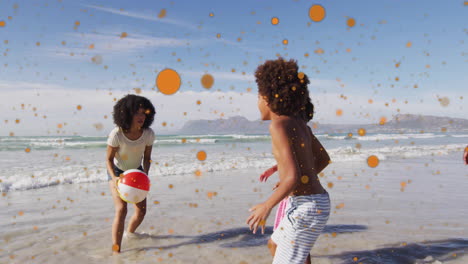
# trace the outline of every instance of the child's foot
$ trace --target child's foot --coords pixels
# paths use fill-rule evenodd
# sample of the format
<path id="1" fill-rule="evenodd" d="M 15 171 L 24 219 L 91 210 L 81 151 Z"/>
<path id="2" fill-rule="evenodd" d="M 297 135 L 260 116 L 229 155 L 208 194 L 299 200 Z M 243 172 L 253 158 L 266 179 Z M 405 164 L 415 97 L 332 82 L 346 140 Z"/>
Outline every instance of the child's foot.
<path id="1" fill-rule="evenodd" d="M 133 232 L 133 233 L 126 231 L 124 233 L 124 238 L 129 239 L 139 239 L 144 238 L 149 236 L 149 234 L 147 233 L 142 232 L 142 233 Z"/>
<path id="2" fill-rule="evenodd" d="M 112 247 L 112 251 L 113 255 L 119 255 L 120 253 L 120 247 L 116 244 L 115 243 Z"/>

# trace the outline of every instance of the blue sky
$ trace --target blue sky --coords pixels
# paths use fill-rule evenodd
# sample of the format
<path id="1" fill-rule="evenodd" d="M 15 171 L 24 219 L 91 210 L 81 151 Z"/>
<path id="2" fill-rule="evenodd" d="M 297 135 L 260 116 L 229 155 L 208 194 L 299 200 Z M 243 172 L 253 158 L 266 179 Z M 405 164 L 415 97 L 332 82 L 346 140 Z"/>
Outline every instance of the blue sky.
<path id="1" fill-rule="evenodd" d="M 140 1 L 133 3 L 126 1 L 10 1 L 0 0 L 0 18 L 6 25 L 0 28 L 0 45 L 2 61 L 0 65 L 0 91 L 10 99 L 0 99 L 4 107 L 2 119 L 10 121 L 0 135 L 19 128 L 11 125 L 16 117 L 33 118 L 27 123 L 47 126 L 75 118 L 92 121 L 93 110 L 105 105 L 92 105 L 85 96 L 105 96 L 108 103 L 102 113 L 110 113 L 114 98 L 140 87 L 143 96 L 159 100 L 155 104 L 169 113 L 160 120 L 173 120 L 175 129 L 188 119 L 225 117 L 240 114 L 253 120 L 258 118 L 255 102 L 256 88 L 253 76 L 256 67 L 265 60 L 281 56 L 295 59 L 312 81 L 309 87 L 313 101 L 316 105 L 318 122 L 327 123 L 371 123 L 384 114 L 388 118 L 400 112 L 463 117 L 467 115 L 463 102 L 467 99 L 468 27 L 468 4 L 461 0 L 439 1 L 405 1 L 401 0 L 361 1 L 335 0 L 329 1 Z M 181 75 L 182 85 L 178 93 L 165 97 L 153 90 L 156 76 L 163 68 L 172 68 Z M 193 115 L 181 118 L 176 109 L 170 109 L 185 93 L 191 93 L 191 97 L 205 98 L 203 106 L 191 105 Z M 77 102 L 69 101 L 70 109 L 53 106 L 59 99 L 36 95 L 52 89 L 76 98 Z M 18 113 L 21 103 L 28 105 L 41 104 L 42 114 L 50 118 L 39 121 L 30 114 Z M 307 14 L 313 4 L 321 4 L 326 10 L 325 20 L 314 23 Z M 200 78 L 206 72 L 215 77 L 215 85 L 208 91 L 200 85 Z M 239 99 L 230 101 L 231 109 L 222 109 L 226 104 L 214 93 L 234 93 Z M 346 24 L 348 18 L 354 18 L 357 24 L 350 29 Z M 451 103 L 443 107 L 437 99 L 447 97 Z M 79 104 L 84 106 L 80 113 L 70 110 Z M 271 17 L 279 18 L 279 25 L 271 25 Z M 338 117 L 334 114 L 336 109 L 342 109 L 344 114 Z M 167 14 L 164 18 L 157 18 L 163 8 Z M 103 63 L 92 63 L 96 55 Z M 121 32 L 126 32 L 128 36 L 120 39 Z M 17 97 L 19 90 L 29 91 Z M 322 49 L 324 54 L 315 54 L 317 49 Z M 101 94 L 89 95 L 97 89 Z M 376 103 L 366 106 L 368 99 Z M 287 46 L 282 43 L 283 39 L 289 40 Z"/>

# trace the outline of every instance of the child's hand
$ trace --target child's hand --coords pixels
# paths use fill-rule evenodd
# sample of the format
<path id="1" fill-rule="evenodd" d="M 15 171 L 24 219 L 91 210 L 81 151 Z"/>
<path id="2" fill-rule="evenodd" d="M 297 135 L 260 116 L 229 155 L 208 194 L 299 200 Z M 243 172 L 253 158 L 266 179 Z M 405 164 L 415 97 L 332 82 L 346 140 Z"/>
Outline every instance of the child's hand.
<path id="1" fill-rule="evenodd" d="M 264 233 L 266 221 L 271 211 L 271 208 L 268 208 L 264 203 L 254 206 L 248 211 L 252 212 L 246 222 L 249 226 L 251 231 L 253 231 L 253 234 L 255 234 L 258 227 L 261 226 L 262 232 L 263 235 Z"/>
<path id="2" fill-rule="evenodd" d="M 262 182 L 266 182 L 266 181 L 272 174 L 276 172 L 276 166 L 272 167 L 265 171 L 265 172 L 261 174 L 259 180 Z"/>

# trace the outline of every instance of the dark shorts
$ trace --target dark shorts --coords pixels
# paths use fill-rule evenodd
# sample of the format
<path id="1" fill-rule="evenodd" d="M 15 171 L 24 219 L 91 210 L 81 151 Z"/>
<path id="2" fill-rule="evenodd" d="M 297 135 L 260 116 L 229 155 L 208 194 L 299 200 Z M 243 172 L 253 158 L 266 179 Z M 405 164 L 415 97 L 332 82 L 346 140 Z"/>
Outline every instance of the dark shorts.
<path id="1" fill-rule="evenodd" d="M 118 177 L 125 172 L 114 165 L 116 164 L 113 164 L 113 167 L 115 175 Z M 112 176 L 110 175 L 109 171 L 107 171 L 108 179 L 108 181 L 112 180 Z M 141 165 L 136 169 L 143 171 L 143 169 Z"/>

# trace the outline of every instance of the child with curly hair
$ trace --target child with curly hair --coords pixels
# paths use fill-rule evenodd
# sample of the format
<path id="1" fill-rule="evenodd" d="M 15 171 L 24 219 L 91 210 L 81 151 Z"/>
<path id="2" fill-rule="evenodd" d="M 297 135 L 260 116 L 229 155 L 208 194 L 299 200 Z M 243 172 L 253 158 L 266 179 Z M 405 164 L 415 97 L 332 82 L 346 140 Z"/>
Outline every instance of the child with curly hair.
<path id="1" fill-rule="evenodd" d="M 127 95 L 119 100 L 115 105 L 113 109 L 113 119 L 116 126 L 109 134 L 107 142 L 107 153 L 106 164 L 108 175 L 109 185 L 112 195 L 115 208 L 115 215 L 112 227 L 112 240 L 113 244 L 112 249 L 115 254 L 120 252 L 125 220 L 127 212 L 127 203 L 120 198 L 116 189 L 118 179 L 123 172 L 130 169 L 138 169 L 143 171 L 148 175 L 151 162 L 151 158 L 152 146 L 156 136 L 150 127 L 154 119 L 155 109 L 151 102 L 145 97 L 134 95 Z M 135 212 L 130 221 L 127 232 L 133 234 L 137 228 L 142 222 L 146 213 L 146 198 L 144 200 L 134 205 Z"/>
<path id="2" fill-rule="evenodd" d="M 259 226 L 263 234 L 266 221 L 273 207 L 283 200 L 287 199 L 279 209 L 277 216 L 279 223 L 268 243 L 273 259 L 273 263 L 310 263 L 310 252 L 316 240 L 325 226 L 330 214 L 330 199 L 327 192 L 320 183 L 318 173 L 330 163 L 330 159 L 324 148 L 313 134 L 307 123 L 313 116 L 313 106 L 310 99 L 307 86 L 309 82 L 308 77 L 303 73 L 298 71 L 298 64 L 293 60 L 286 61 L 282 58 L 275 60 L 270 60 L 259 66 L 255 73 L 256 81 L 259 89 L 258 106 L 262 120 L 272 120 L 269 128 L 272 140 L 273 154 L 277 162 L 276 168 L 272 167 L 261 176 L 261 180 L 265 180 L 278 169 L 280 181 L 276 186 L 273 194 L 263 203 L 256 205 L 250 209 L 251 213 L 247 222 L 254 234 Z M 284 209 L 284 216 L 280 214 Z"/>

